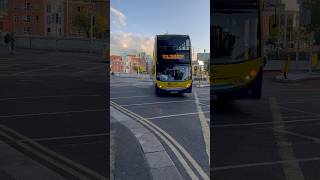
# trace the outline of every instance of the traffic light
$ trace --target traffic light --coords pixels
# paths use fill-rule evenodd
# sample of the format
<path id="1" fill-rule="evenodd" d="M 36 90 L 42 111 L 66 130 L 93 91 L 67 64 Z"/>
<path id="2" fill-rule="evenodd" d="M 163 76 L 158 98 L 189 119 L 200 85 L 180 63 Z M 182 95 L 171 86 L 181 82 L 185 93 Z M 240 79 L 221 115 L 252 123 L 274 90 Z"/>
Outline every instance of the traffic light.
<path id="1" fill-rule="evenodd" d="M 93 27 L 95 24 L 95 16 L 93 16 L 92 19 L 93 23 L 92 21 Z"/>

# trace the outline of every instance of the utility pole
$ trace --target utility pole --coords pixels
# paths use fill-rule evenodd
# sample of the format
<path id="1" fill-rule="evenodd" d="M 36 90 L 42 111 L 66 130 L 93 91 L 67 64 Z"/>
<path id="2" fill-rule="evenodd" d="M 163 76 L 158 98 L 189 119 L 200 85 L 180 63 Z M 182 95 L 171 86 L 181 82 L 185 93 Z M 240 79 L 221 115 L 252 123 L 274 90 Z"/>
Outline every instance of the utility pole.
<path id="1" fill-rule="evenodd" d="M 89 0 L 90 14 L 90 42 L 91 44 L 90 53 L 94 52 L 93 51 L 93 0 Z"/>
<path id="2" fill-rule="evenodd" d="M 301 13 L 302 7 L 301 9 L 302 3 L 299 4 L 299 9 L 297 21 L 298 27 L 297 37 L 296 48 L 296 52 L 295 67 L 297 71 L 298 69 L 298 62 L 299 58 L 300 44 L 300 35 L 301 23 L 300 21 L 301 17 Z"/>
<path id="3" fill-rule="evenodd" d="M 310 34 L 310 55 L 309 59 L 310 63 L 309 69 L 309 73 L 312 73 L 312 63 L 313 49 L 314 36 L 314 32 L 312 31 Z"/>
<path id="4" fill-rule="evenodd" d="M 65 36 L 68 36 L 69 32 L 69 0 L 66 0 L 66 24 L 65 29 L 66 27 L 65 32 Z"/>

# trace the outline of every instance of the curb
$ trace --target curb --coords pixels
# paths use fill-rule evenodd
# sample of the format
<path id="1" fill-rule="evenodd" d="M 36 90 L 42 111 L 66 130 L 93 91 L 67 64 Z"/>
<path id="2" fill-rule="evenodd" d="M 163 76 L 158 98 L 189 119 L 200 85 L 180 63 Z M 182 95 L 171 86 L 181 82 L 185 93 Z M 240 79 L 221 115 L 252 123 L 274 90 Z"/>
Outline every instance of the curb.
<path id="1" fill-rule="evenodd" d="M 159 140 L 157 139 L 155 135 L 142 125 L 131 118 L 112 107 L 110 107 L 110 116 L 111 116 L 130 130 L 139 142 L 144 154 L 146 160 L 149 166 L 151 175 L 153 180 L 163 179 L 170 180 L 182 180 L 182 177 L 172 160 Z"/>

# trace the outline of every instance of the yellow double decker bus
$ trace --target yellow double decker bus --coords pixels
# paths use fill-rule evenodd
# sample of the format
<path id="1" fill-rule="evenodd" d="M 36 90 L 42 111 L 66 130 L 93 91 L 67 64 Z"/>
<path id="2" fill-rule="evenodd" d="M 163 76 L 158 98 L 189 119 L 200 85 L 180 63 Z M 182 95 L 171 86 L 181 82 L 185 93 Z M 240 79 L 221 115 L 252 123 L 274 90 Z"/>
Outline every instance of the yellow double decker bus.
<path id="1" fill-rule="evenodd" d="M 262 4 L 260 0 L 215 0 L 211 10 L 211 47 L 212 51 L 210 61 L 210 67 L 211 99 L 218 101 L 229 101 L 235 99 L 257 99 L 261 98 L 262 78 L 263 71 L 262 38 L 262 24 L 261 22 Z"/>
<path id="2" fill-rule="evenodd" d="M 191 50 L 191 43 L 189 35 L 182 35 L 166 34 L 164 35 L 156 35 L 155 39 L 153 61 L 153 77 L 155 88 L 155 92 L 157 95 L 161 95 L 165 93 L 177 94 L 190 93 L 192 92 L 192 85 Z"/>

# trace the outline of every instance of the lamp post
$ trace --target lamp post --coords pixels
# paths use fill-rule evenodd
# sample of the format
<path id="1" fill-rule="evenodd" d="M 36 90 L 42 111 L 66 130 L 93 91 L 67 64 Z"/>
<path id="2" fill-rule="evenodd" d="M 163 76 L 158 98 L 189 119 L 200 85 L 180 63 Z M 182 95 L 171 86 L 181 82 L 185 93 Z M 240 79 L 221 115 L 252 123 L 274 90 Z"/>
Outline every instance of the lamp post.
<path id="1" fill-rule="evenodd" d="M 89 0 L 90 17 L 90 45 L 91 43 L 90 53 L 94 52 L 93 51 L 93 0 Z"/>

